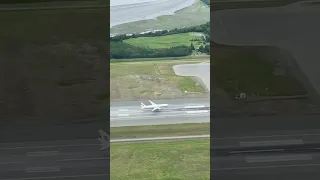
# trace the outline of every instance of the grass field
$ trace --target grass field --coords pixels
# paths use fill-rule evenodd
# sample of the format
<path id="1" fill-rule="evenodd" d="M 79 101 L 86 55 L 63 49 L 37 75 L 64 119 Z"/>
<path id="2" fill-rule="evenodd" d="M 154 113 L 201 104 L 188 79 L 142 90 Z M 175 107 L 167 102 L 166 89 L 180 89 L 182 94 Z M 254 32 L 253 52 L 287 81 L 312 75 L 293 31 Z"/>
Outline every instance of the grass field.
<path id="1" fill-rule="evenodd" d="M 118 25 L 111 28 L 110 31 L 113 34 L 124 34 L 137 33 L 142 32 L 148 30 L 165 29 L 170 30 L 170 29 L 186 27 L 203 24 L 210 21 L 210 7 L 205 4 L 199 0 L 193 5 L 178 11 L 173 15 L 160 16 L 156 19 L 148 20 L 143 20 L 135 22 Z"/>
<path id="2" fill-rule="evenodd" d="M 285 67 L 279 65 L 279 62 L 283 61 L 275 48 L 261 47 L 246 47 L 216 46 L 212 51 L 216 58 L 213 58 L 212 64 L 214 76 L 220 86 L 230 94 L 233 96 L 237 91 L 244 92 L 249 94 L 253 93 L 257 93 L 261 95 L 275 96 L 296 95 L 306 94 L 307 93 L 303 86 L 287 71 Z M 278 65 L 284 72 L 283 74 L 276 74 L 275 70 Z"/>
<path id="3" fill-rule="evenodd" d="M 107 67 L 105 59 L 106 55 L 105 51 L 108 40 L 108 9 L 75 10 L 25 11 L 0 12 L 0 20 L 1 24 L 0 33 L 0 70 L 3 74 L 0 78 L 0 98 L 3 103 L 0 103 L 1 114 L 6 118 L 13 117 L 21 119 L 26 116 L 34 117 L 43 120 L 43 117 L 64 117 L 70 119 L 78 119 L 95 116 L 99 116 L 105 106 L 103 102 L 107 97 L 105 92 L 108 87 L 106 85 L 109 79 L 106 75 Z"/>
<path id="4" fill-rule="evenodd" d="M 154 37 L 146 37 L 132 38 L 125 40 L 124 41 L 124 42 L 134 46 L 149 48 L 157 49 L 160 48 L 168 48 L 176 46 L 182 46 L 180 45 L 190 46 L 192 42 L 195 48 L 199 47 L 198 46 L 203 44 L 203 41 L 201 41 L 201 33 L 195 33 L 189 32 L 191 33 L 184 33 L 171 35 Z"/>
<path id="5" fill-rule="evenodd" d="M 203 135 L 210 134 L 210 123 L 199 123 L 195 124 L 185 124 L 163 125 L 146 126 L 124 127 L 114 127 L 110 128 L 111 132 L 111 137 L 112 139 L 123 138 L 132 138 L 153 137 L 176 136 L 197 135 Z"/>
<path id="6" fill-rule="evenodd" d="M 209 139 L 204 139 L 202 140 L 190 140 L 166 142 L 155 142 L 131 144 L 118 144 L 112 143 L 111 146 L 110 160 L 111 170 L 110 168 L 111 179 L 116 180 L 122 180 L 126 179 L 135 180 L 199 180 L 206 180 L 210 179 L 210 143 Z"/>
<path id="7" fill-rule="evenodd" d="M 168 58 L 163 59 L 159 58 L 151 59 L 148 61 L 138 61 L 141 59 L 131 59 L 130 62 L 120 62 L 110 63 L 110 86 L 111 100 L 122 100 L 146 98 L 153 99 L 168 98 L 191 97 L 207 97 L 207 94 L 200 84 L 190 79 L 190 77 L 182 77 L 175 75 L 174 71 L 172 67 L 177 64 L 198 63 L 208 61 L 208 56 L 201 58 L 198 57 L 193 59 L 190 57 L 185 58 L 187 59 L 179 58 L 175 60 Z M 186 89 L 187 93 L 184 92 Z"/>

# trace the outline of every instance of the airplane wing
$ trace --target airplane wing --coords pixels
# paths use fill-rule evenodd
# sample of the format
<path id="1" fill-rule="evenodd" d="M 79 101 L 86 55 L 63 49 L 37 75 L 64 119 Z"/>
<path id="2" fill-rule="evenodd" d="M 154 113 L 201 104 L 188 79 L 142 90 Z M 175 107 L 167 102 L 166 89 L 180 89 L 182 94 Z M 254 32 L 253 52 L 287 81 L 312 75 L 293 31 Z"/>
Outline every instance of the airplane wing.
<path id="1" fill-rule="evenodd" d="M 162 108 L 158 107 L 155 107 L 152 111 L 160 110 Z"/>
<path id="2" fill-rule="evenodd" d="M 148 101 L 153 105 L 158 105 L 156 104 L 150 100 Z"/>
<path id="3" fill-rule="evenodd" d="M 99 138 L 97 139 L 101 142 L 101 146 L 100 151 L 108 149 L 109 146 L 107 141 L 105 139 Z"/>

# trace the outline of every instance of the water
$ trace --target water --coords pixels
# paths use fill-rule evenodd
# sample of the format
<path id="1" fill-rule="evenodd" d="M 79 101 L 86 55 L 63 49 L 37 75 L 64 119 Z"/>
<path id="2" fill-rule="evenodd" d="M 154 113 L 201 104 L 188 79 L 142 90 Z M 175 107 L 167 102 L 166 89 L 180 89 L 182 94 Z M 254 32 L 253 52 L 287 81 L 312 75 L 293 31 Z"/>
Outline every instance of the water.
<path id="1" fill-rule="evenodd" d="M 160 16 L 166 15 L 170 15 L 177 11 L 192 5 L 197 0 L 111 0 L 110 3 L 111 7 L 110 8 L 110 25 L 111 27 L 122 24 L 132 22 L 149 19 L 154 19 Z"/>

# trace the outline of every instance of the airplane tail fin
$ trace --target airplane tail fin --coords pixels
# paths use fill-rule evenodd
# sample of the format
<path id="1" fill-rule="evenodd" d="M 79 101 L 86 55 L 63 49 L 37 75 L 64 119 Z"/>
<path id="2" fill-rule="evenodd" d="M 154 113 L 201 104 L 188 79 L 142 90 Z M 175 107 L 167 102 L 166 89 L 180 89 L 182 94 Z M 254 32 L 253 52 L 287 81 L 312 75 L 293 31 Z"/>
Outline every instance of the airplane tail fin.
<path id="1" fill-rule="evenodd" d="M 141 108 L 142 110 L 145 106 L 145 104 L 141 102 Z"/>

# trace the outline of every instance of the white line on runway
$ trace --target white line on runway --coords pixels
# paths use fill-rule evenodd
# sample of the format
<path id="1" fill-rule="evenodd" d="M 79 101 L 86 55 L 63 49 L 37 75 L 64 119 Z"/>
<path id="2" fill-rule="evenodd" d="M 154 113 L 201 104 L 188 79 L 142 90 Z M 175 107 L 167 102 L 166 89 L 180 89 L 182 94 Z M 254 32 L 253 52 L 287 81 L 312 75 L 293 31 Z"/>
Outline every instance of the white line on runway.
<path id="1" fill-rule="evenodd" d="M 129 116 L 129 114 L 119 114 L 117 115 L 121 117 L 125 116 Z"/>
<path id="2" fill-rule="evenodd" d="M 74 159 L 69 159 L 55 160 L 58 162 L 73 161 L 86 161 L 90 160 L 88 161 L 93 160 L 107 160 L 110 158 L 104 158 L 98 157 L 100 158 L 88 158 Z"/>
<path id="3" fill-rule="evenodd" d="M 110 140 L 111 144 L 113 142 L 129 142 L 146 141 L 163 140 L 168 140 L 185 139 L 191 139 L 204 138 L 208 138 L 211 136 L 209 135 L 195 135 L 193 136 L 180 136 L 166 137 L 162 137 L 146 138 L 142 138 L 126 139 L 118 139 Z"/>
<path id="4" fill-rule="evenodd" d="M 203 112 L 202 113 L 204 114 L 192 113 L 180 114 L 170 115 L 154 116 L 141 116 L 137 117 L 135 116 L 127 117 L 123 117 L 111 118 L 111 121 L 118 121 L 120 119 L 126 120 L 127 119 L 144 119 L 149 118 L 154 119 L 158 119 L 170 117 L 175 117 L 190 116 L 196 116 L 203 115 L 201 116 L 208 115 L 208 116 L 211 114 Z M 112 120 L 113 119 L 115 120 Z"/>
<path id="5" fill-rule="evenodd" d="M 241 170 L 256 169 L 273 168 L 278 168 L 295 167 L 305 167 L 316 166 L 320 166 L 320 164 L 297 164 L 295 165 L 285 165 L 269 166 L 257 166 L 249 167 L 251 166 L 246 167 L 242 167 L 226 168 L 214 168 L 210 170 L 217 171 L 234 170 Z"/>
<path id="6" fill-rule="evenodd" d="M 206 110 L 200 110 L 196 111 L 184 111 L 187 113 L 208 113 L 210 111 Z"/>
<path id="7" fill-rule="evenodd" d="M 262 162 L 272 162 L 285 161 L 289 161 L 306 160 L 311 160 L 313 159 L 312 155 L 300 155 L 294 154 L 296 155 L 286 155 L 278 156 L 280 155 L 274 156 L 263 156 L 247 157 L 245 158 L 247 162 L 251 163 Z"/>
<path id="8" fill-rule="evenodd" d="M 89 174 L 87 175 L 81 175 L 65 176 L 56 176 L 40 177 L 34 177 L 20 178 L 16 178 L 4 179 L 0 179 L 1 180 L 36 180 L 53 179 L 58 179 L 73 178 L 90 177 L 94 177 L 109 176 L 109 174 Z"/>
<path id="9" fill-rule="evenodd" d="M 60 171 L 60 167 L 58 166 L 51 166 L 47 167 L 30 167 L 26 168 L 26 170 L 28 173 L 43 172 L 56 172 Z"/>
<path id="10" fill-rule="evenodd" d="M 279 145 L 299 145 L 304 144 L 302 140 L 303 139 L 294 139 L 290 140 L 279 140 L 263 141 L 254 141 L 240 142 L 240 146 L 247 147 L 258 146 L 262 146 Z"/>
<path id="11" fill-rule="evenodd" d="M 299 134 L 283 135 L 279 134 L 279 135 L 262 136 L 248 136 L 232 137 L 217 137 L 214 139 L 247 139 L 260 138 L 281 137 L 294 137 L 309 136 L 320 136 L 320 134 Z"/>
<path id="12" fill-rule="evenodd" d="M 263 152 L 271 152 L 280 151 L 284 151 L 284 149 L 267 149 L 265 150 L 251 150 L 237 151 L 231 151 L 230 153 L 234 154 L 241 153 L 248 153 Z"/>
<path id="13" fill-rule="evenodd" d="M 7 150 L 22 149 L 31 149 L 44 148 L 48 148 L 63 147 L 76 147 L 91 146 L 101 146 L 98 144 L 77 144 L 73 145 L 59 145 L 43 146 L 32 146 L 18 147 L 2 148 L 0 148 L 0 150 Z"/>
<path id="14" fill-rule="evenodd" d="M 40 151 L 36 152 L 27 152 L 27 156 L 31 156 L 29 157 L 36 156 L 52 156 L 60 154 L 59 153 L 59 151 Z"/>
<path id="15" fill-rule="evenodd" d="M 19 164 L 24 162 L 0 162 L 0 165 L 15 164 Z"/>

